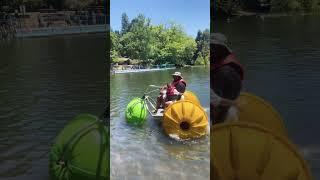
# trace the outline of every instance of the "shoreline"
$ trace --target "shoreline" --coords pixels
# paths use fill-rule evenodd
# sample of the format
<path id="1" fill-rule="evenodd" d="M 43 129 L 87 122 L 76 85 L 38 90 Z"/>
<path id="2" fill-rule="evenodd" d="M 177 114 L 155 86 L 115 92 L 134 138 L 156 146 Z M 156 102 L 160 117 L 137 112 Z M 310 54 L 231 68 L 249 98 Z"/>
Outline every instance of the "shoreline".
<path id="1" fill-rule="evenodd" d="M 148 68 L 144 69 L 134 69 L 118 70 L 111 70 L 111 73 L 114 74 L 118 74 L 133 73 L 149 72 L 158 71 L 173 69 L 177 69 L 175 68 Z"/>
<path id="2" fill-rule="evenodd" d="M 12 13 L 7 13 L 5 18 L 0 26 L 0 38 L 3 39 L 19 38 L 40 37 L 47 37 L 60 35 L 64 35 L 98 33 L 104 33 L 110 30 L 110 26 L 106 22 L 106 15 L 100 12 L 86 11 L 76 12 L 78 11 L 61 10 L 63 11 L 54 10 L 54 12 L 43 12 L 39 11 L 20 13 L 16 14 Z"/>
<path id="3" fill-rule="evenodd" d="M 152 68 L 136 69 L 130 69 L 116 70 L 110 69 L 110 73 L 113 74 L 117 74 L 134 73 L 149 72 L 158 71 L 174 69 L 189 68 L 206 67 L 209 65 L 186 65 L 186 66 L 177 68 L 178 67 L 162 68 Z"/>
<path id="4" fill-rule="evenodd" d="M 15 35 L 15 38 L 23 38 L 42 37 L 47 37 L 63 35 L 83 34 L 102 33 L 106 33 L 109 29 L 109 25 L 103 24 L 99 25 L 91 25 L 75 26 L 55 27 L 43 28 L 23 29 L 18 29 Z"/>
<path id="5" fill-rule="evenodd" d="M 234 13 L 229 17 L 215 17 L 218 19 L 228 19 L 226 20 L 236 17 L 252 17 L 269 18 L 285 17 L 294 16 L 316 16 L 320 15 L 320 11 L 319 13 L 317 12 L 304 13 L 298 12 L 279 12 L 281 13 L 273 12 L 266 13 L 262 12 L 258 12 L 244 11 L 242 11 L 241 10 Z"/>

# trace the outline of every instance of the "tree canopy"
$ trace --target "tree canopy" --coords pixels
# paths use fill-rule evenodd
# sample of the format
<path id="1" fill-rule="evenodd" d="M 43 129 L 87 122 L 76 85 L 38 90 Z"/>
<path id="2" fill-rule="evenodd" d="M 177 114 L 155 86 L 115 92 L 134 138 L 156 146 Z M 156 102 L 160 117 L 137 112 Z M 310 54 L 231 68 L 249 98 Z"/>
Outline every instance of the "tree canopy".
<path id="1" fill-rule="evenodd" d="M 150 19 L 141 14 L 134 18 L 130 21 L 127 15 L 124 13 L 121 18 L 122 22 L 121 31 L 111 31 L 111 58 L 112 62 L 116 62 L 118 57 L 126 57 L 132 59 L 137 59 L 141 61 L 141 63 L 149 63 L 158 64 L 171 63 L 179 65 L 192 64 L 207 64 L 209 61 L 209 45 L 210 33 L 208 29 L 201 31 L 201 35 L 195 39 L 187 35 L 181 25 L 171 22 L 166 24 L 152 25 Z M 201 56 L 201 59 L 197 58 Z"/>

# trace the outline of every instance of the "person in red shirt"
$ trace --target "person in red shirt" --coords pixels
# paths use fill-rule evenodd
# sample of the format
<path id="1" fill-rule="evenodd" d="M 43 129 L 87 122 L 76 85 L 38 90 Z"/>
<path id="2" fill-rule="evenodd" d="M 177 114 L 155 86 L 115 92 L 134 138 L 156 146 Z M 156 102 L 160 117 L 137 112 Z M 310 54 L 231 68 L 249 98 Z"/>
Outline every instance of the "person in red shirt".
<path id="1" fill-rule="evenodd" d="M 157 99 L 156 111 L 160 108 L 162 107 L 163 108 L 167 107 L 168 105 L 178 100 L 180 100 L 184 92 L 185 92 L 186 86 L 187 85 L 182 76 L 180 72 L 174 72 L 176 73 L 172 74 L 173 79 L 172 83 L 168 84 L 160 89 L 160 94 Z"/>
<path id="2" fill-rule="evenodd" d="M 228 45 L 227 38 L 223 34 L 219 33 L 212 33 L 211 36 L 210 67 L 211 65 L 210 72 L 210 84 L 213 95 L 211 101 L 210 106 L 213 123 L 214 124 L 220 123 L 225 121 L 227 117 L 229 109 L 233 106 L 237 104 L 236 100 L 238 97 L 242 88 L 242 83 L 244 76 L 244 71 L 243 67 L 237 59 Z M 219 104 L 216 100 L 220 100 Z"/>

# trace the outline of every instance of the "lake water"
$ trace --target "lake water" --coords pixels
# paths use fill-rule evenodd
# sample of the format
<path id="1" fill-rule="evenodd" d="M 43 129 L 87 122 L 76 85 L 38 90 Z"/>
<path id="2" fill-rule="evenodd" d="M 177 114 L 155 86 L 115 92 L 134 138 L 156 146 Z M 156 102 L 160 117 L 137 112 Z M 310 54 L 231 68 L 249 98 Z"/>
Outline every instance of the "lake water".
<path id="1" fill-rule="evenodd" d="M 90 113 L 95 115 L 99 115 L 103 112 L 106 101 L 106 88 L 107 84 L 105 52 L 105 34 L 98 35 L 80 35 L 25 39 L 4 42 L 0 42 L 0 53 L 1 57 L 0 66 L 0 171 L 0 179 L 11 180 L 40 179 L 44 180 L 49 179 L 48 174 L 48 155 L 54 139 L 61 130 L 72 118 L 81 113 Z"/>
<path id="2" fill-rule="evenodd" d="M 320 102 L 320 44 L 319 31 L 320 29 L 319 16 L 298 16 L 294 17 L 278 17 L 261 19 L 254 17 L 233 18 L 230 23 L 218 21 L 215 25 L 215 31 L 225 33 L 231 41 L 233 50 L 245 66 L 246 70 L 245 90 L 253 93 L 264 98 L 273 104 L 282 116 L 288 129 L 290 137 L 304 155 L 310 166 L 315 179 L 320 179 L 320 139 L 320 116 L 319 112 Z"/>
<path id="3" fill-rule="evenodd" d="M 179 142 L 168 137 L 164 132 L 159 122 L 149 116 L 143 127 L 134 127 L 126 123 L 125 116 L 125 109 L 130 100 L 135 97 L 142 97 L 144 90 L 150 85 L 162 85 L 172 81 L 171 74 L 176 70 L 166 70 L 162 71 L 125 74 L 116 74 L 111 76 L 111 98 L 110 111 L 111 120 L 110 124 L 111 132 L 111 153 L 111 178 L 116 180 L 131 179 L 129 180 L 140 179 L 186 179 L 190 180 L 197 179 L 209 179 L 210 173 L 210 149 L 208 136 L 194 141 Z M 187 88 L 197 94 L 200 101 L 205 108 L 209 108 L 209 68 L 201 67 L 193 67 L 191 68 L 179 69 L 187 82 Z"/>
<path id="4" fill-rule="evenodd" d="M 55 137 L 71 118 L 80 113 L 88 113 L 100 115 L 105 108 L 107 75 L 105 55 L 105 39 L 103 35 L 83 35 L 25 39 L 8 42 L 1 42 L 0 81 L 0 179 L 12 180 L 29 179 L 48 179 L 48 153 Z M 216 31 L 224 32 L 231 40 L 234 51 L 246 67 L 245 90 L 256 94 L 271 102 L 280 113 L 284 120 L 292 140 L 300 149 L 309 163 L 315 179 L 320 179 L 320 142 L 317 138 L 320 134 L 319 112 L 320 102 L 320 58 L 319 17 L 307 16 L 283 17 L 261 19 L 252 17 L 232 19 L 231 23 L 217 22 Z M 131 126 L 126 123 L 124 116 L 124 108 L 133 97 L 140 97 L 148 84 L 163 84 L 170 81 L 170 75 L 174 70 L 166 71 L 111 75 L 111 96 L 110 101 L 111 115 L 111 175 L 113 179 L 158 179 L 165 176 L 169 179 L 209 179 L 209 137 L 194 141 L 178 142 L 166 136 L 158 122 L 150 118 L 146 122 L 141 128 Z M 188 88 L 196 93 L 204 107 L 209 107 L 209 69 L 196 67 L 181 70 L 188 83 Z"/>

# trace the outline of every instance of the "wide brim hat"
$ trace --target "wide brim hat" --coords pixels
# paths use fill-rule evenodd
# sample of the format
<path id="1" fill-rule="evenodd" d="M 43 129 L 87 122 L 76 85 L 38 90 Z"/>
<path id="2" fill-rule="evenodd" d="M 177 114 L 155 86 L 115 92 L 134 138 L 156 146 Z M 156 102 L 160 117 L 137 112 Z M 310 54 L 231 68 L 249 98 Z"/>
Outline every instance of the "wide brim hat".
<path id="1" fill-rule="evenodd" d="M 182 78 L 183 78 L 180 72 L 176 72 L 171 75 L 173 76 L 178 76 Z"/>
<path id="2" fill-rule="evenodd" d="M 221 33 L 211 33 L 210 36 L 210 44 L 215 44 L 223 46 L 227 48 L 230 53 L 232 52 L 231 48 L 229 47 L 229 43 L 227 38 L 226 37 L 226 36 Z"/>

